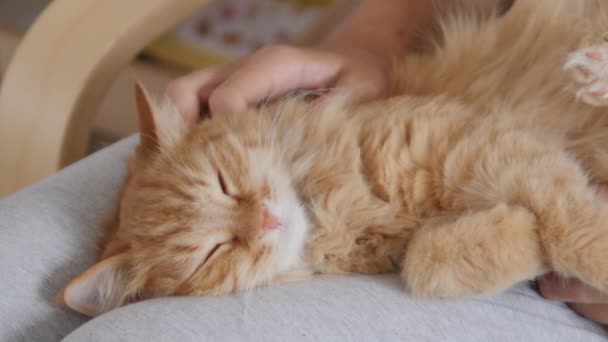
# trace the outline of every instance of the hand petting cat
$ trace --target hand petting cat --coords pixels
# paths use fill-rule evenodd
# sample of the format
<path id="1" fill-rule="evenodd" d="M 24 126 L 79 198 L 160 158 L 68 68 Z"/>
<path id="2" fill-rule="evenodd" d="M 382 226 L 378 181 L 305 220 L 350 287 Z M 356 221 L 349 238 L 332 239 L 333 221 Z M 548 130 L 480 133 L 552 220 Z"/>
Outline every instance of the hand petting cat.
<path id="1" fill-rule="evenodd" d="M 253 55 L 242 58 L 231 63 L 200 70 L 175 80 L 168 86 L 167 93 L 189 124 L 195 123 L 207 106 L 212 114 L 223 113 L 240 113 L 264 100 L 279 97 L 292 91 L 306 89 L 323 93 L 325 89 L 337 87 L 348 92 L 352 101 L 359 103 L 366 102 L 386 95 L 389 88 L 389 70 L 391 63 L 383 57 L 359 48 L 341 49 L 306 49 L 287 46 L 269 46 L 261 49 Z"/>
<path id="2" fill-rule="evenodd" d="M 207 106 L 211 113 L 238 113 L 254 106 L 263 100 L 279 97 L 295 90 L 325 91 L 330 88 L 336 88 L 349 93 L 349 100 L 355 103 L 367 102 L 385 96 L 390 88 L 389 77 L 393 59 L 404 54 L 420 26 L 427 24 L 433 16 L 433 2 L 412 0 L 365 0 L 353 16 L 338 33 L 329 39 L 323 47 L 316 49 L 299 48 L 288 46 L 270 46 L 262 48 L 255 53 L 228 64 L 197 71 L 175 80 L 169 84 L 167 92 L 189 124 L 195 123 Z"/>

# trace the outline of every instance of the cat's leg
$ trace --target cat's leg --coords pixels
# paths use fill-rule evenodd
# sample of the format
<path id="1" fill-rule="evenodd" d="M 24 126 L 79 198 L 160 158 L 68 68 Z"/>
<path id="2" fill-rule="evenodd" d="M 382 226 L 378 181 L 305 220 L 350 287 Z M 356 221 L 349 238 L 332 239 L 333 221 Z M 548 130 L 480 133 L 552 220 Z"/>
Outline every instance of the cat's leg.
<path id="1" fill-rule="evenodd" d="M 584 282 L 604 291 L 608 291 L 608 204 L 602 201 L 597 200 L 595 192 L 586 182 L 585 177 L 581 174 L 579 180 L 569 176 L 546 175 L 545 179 L 537 181 L 539 186 L 545 189 L 555 188 L 546 194 L 536 191 L 530 193 L 529 204 L 537 216 L 539 223 L 538 233 L 540 241 L 551 269 L 562 276 L 578 278 Z M 539 190 L 536 186 L 532 188 Z"/>
<path id="2" fill-rule="evenodd" d="M 601 117 L 595 126 L 580 132 L 577 136 L 573 135 L 569 142 L 568 151 L 577 158 L 579 162 L 584 168 L 591 183 L 598 185 L 604 184 L 608 186 L 608 112 L 606 113 L 600 113 Z"/>
<path id="3" fill-rule="evenodd" d="M 608 106 L 608 32 L 603 37 L 604 41 L 598 44 L 582 48 L 573 52 L 569 55 L 564 69 L 570 73 L 573 82 L 577 97 L 584 102 L 594 106 Z"/>
<path id="4" fill-rule="evenodd" d="M 575 277 L 601 290 L 608 290 L 608 204 L 597 200 L 589 183 L 590 179 L 579 163 L 568 154 L 545 143 L 544 147 L 523 136 L 519 139 L 496 140 L 477 163 L 476 176 L 467 183 L 454 183 L 451 204 L 467 203 L 469 208 L 481 208 L 498 204 L 493 207 L 430 222 L 416 233 L 407 247 L 402 274 L 408 288 L 417 295 L 446 297 L 496 291 L 507 287 L 517 281 L 533 277 L 549 269 L 567 277 Z M 452 165 L 445 177 L 457 178 L 456 167 Z M 490 219 L 504 216 L 504 219 Z"/>
<path id="5" fill-rule="evenodd" d="M 552 270 L 565 277 L 574 277 L 601 290 L 608 291 L 608 203 L 597 200 L 589 183 L 590 179 L 579 163 L 567 153 L 550 149 L 542 153 L 535 154 L 534 158 L 513 156 L 508 165 L 504 165 L 504 171 L 492 174 L 494 193 L 510 203 L 522 205 L 534 213 L 538 221 L 537 234 L 546 262 Z"/>
<path id="6" fill-rule="evenodd" d="M 503 290 L 520 281 L 540 275 L 548 269 L 544 262 L 543 253 L 537 232 L 537 221 L 535 215 L 526 208 L 502 203 L 488 209 L 448 216 L 431 220 L 418 230 L 408 244 L 401 274 L 408 291 L 416 296 L 438 298 L 456 297 Z"/>

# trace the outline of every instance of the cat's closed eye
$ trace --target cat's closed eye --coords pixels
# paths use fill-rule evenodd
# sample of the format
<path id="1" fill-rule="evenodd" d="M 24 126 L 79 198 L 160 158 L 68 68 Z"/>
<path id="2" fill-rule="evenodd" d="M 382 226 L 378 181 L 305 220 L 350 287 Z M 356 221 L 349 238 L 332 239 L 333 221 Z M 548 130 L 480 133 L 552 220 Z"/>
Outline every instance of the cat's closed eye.
<path id="1" fill-rule="evenodd" d="M 222 243 L 218 243 L 212 248 L 206 257 L 203 262 L 203 264 L 207 262 L 219 249 L 222 245 Z"/>
<path id="2" fill-rule="evenodd" d="M 232 242 L 230 241 L 226 241 L 218 243 L 211 248 L 209 252 L 201 263 L 198 268 L 200 269 L 201 268 L 211 259 L 211 257 L 219 251 L 221 247 L 227 246 Z"/>
<path id="3" fill-rule="evenodd" d="M 217 176 L 218 174 L 218 179 L 222 192 L 227 196 L 231 196 L 231 195 L 228 190 L 225 179 L 221 171 L 219 170 L 218 169 Z"/>

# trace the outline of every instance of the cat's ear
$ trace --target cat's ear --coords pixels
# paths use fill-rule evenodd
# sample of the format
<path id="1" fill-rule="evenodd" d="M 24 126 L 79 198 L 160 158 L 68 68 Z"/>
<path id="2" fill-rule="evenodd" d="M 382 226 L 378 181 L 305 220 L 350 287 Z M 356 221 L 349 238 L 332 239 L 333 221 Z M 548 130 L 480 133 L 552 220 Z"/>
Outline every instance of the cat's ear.
<path id="1" fill-rule="evenodd" d="M 180 114 L 168 100 L 159 105 L 155 103 L 146 88 L 139 82 L 135 82 L 135 95 L 139 126 L 140 138 L 140 147 L 146 156 L 158 152 L 164 148 L 168 148 L 178 143 L 185 134 L 187 127 Z"/>
<path id="2" fill-rule="evenodd" d="M 140 81 L 135 82 L 135 96 L 138 118 L 140 137 L 140 146 L 147 152 L 155 152 L 158 148 L 157 124 L 154 112 L 155 108 L 149 93 Z"/>
<path id="3" fill-rule="evenodd" d="M 58 303 L 68 307 L 73 310 L 88 316 L 95 316 L 107 311 L 121 306 L 128 297 L 128 293 L 129 289 L 126 274 L 126 259 L 123 253 L 101 261 L 94 265 L 70 282 L 60 293 L 56 299 Z"/>

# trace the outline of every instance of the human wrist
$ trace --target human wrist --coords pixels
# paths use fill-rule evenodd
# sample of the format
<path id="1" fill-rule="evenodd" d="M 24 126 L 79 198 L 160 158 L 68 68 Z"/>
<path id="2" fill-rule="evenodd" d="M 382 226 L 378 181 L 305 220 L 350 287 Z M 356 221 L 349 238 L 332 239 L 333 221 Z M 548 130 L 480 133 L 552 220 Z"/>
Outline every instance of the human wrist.
<path id="1" fill-rule="evenodd" d="M 438 0 L 434 1 L 424 0 L 364 0 L 351 17 L 336 33 L 327 40 L 324 45 L 331 49 L 344 49 L 355 48 L 368 51 L 387 60 L 402 56 L 407 53 L 409 47 L 418 34 L 432 19 L 436 2 L 446 2 L 451 0 Z"/>
<path id="2" fill-rule="evenodd" d="M 368 68 L 376 70 L 382 73 L 387 78 L 391 70 L 392 70 L 394 55 L 368 48 L 363 45 L 351 44 L 336 44 L 327 46 L 325 50 L 338 55 L 346 64 L 350 64 L 354 63 L 359 66 L 364 65 Z"/>
<path id="3" fill-rule="evenodd" d="M 362 37 L 356 37 L 359 39 L 348 39 L 351 37 L 343 37 L 331 41 L 324 46 L 327 50 L 339 53 L 346 56 L 353 57 L 362 57 L 370 60 L 370 61 L 381 65 L 390 64 L 394 58 L 398 57 L 405 54 L 406 47 L 397 46 L 388 42 L 375 41 L 367 39 L 362 39 Z"/>

